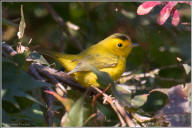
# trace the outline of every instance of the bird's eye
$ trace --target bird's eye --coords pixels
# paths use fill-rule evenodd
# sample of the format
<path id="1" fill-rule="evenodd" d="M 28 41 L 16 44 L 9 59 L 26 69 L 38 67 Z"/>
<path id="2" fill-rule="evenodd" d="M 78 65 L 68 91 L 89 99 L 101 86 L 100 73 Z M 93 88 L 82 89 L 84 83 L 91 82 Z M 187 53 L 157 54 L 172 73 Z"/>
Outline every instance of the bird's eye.
<path id="1" fill-rule="evenodd" d="M 118 43 L 118 47 L 122 47 L 124 45 L 122 43 Z"/>

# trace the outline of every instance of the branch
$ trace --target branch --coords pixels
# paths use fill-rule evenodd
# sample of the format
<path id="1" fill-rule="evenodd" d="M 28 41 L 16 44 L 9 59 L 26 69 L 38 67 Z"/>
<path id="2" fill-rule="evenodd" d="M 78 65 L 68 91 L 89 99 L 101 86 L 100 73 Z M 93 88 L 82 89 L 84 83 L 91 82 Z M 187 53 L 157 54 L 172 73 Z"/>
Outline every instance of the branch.
<path id="1" fill-rule="evenodd" d="M 79 41 L 72 36 L 67 27 L 66 22 L 65 23 L 61 16 L 58 15 L 52 6 L 48 3 L 42 3 L 42 5 L 46 8 L 53 18 L 57 23 L 59 25 L 63 32 L 67 34 L 67 35 L 74 44 L 78 49 L 78 50 L 82 51 L 83 49 L 83 48 Z"/>
<path id="2" fill-rule="evenodd" d="M 114 103 L 121 114 L 125 119 L 126 122 L 128 126 L 133 127 L 135 127 L 135 125 L 129 117 L 128 114 L 125 109 L 121 106 L 117 100 L 116 99 Z"/>
<path id="3" fill-rule="evenodd" d="M 103 92 L 98 88 L 94 86 L 92 86 L 93 88 L 104 96 L 104 102 L 107 101 L 111 106 L 116 113 L 120 121 L 122 126 L 125 127 L 126 125 L 126 124 L 130 127 L 135 127 L 135 125 L 129 117 L 128 114 L 124 108 L 123 107 L 122 108 L 117 99 L 114 99 L 114 97 L 109 96 L 105 93 Z"/>
<path id="4" fill-rule="evenodd" d="M 155 69 L 147 73 L 136 74 L 130 73 L 132 72 L 127 72 L 123 73 L 121 78 L 120 79 L 120 80 L 123 79 L 123 81 L 128 81 L 132 79 L 140 80 L 142 78 L 146 77 L 150 77 L 154 78 L 156 74 L 157 76 L 158 74 L 160 70 L 161 69 Z"/>
<path id="5" fill-rule="evenodd" d="M 76 82 L 74 80 L 71 76 L 67 75 L 68 74 L 61 71 L 58 72 L 57 70 L 47 67 L 43 66 L 39 64 L 33 64 L 33 65 L 39 72 L 39 73 L 52 81 L 55 81 L 57 79 L 61 82 L 66 84 L 73 88 L 75 88 L 79 90 L 84 92 L 85 90 L 86 92 L 86 88 L 82 86 Z"/>
<path id="6" fill-rule="evenodd" d="M 84 92 L 85 90 L 86 92 L 86 88 L 82 86 L 76 82 L 75 81 L 73 78 L 66 73 L 61 71 L 58 72 L 57 70 L 47 67 L 46 67 L 42 65 L 33 63 L 32 66 L 37 70 L 35 70 L 31 67 L 32 74 L 36 79 L 41 80 L 44 82 L 46 81 L 36 72 L 40 72 L 39 73 L 47 78 L 53 83 L 64 91 L 65 89 L 61 85 L 60 81 L 61 83 L 62 82 L 68 85 L 73 88 L 75 88 L 79 90 Z M 17 54 L 17 52 L 9 45 L 5 43 L 2 43 L 2 50 L 6 52 L 4 53 L 7 54 L 9 56 L 13 56 Z M 59 79 L 60 82 L 58 82 Z M 94 92 L 93 89 L 92 92 Z"/>
<path id="7" fill-rule="evenodd" d="M 163 66 L 159 68 L 157 68 L 146 73 L 135 74 L 132 72 L 124 72 L 121 77 L 120 80 L 123 79 L 124 83 L 126 81 L 128 81 L 132 79 L 140 80 L 142 78 L 149 77 L 154 78 L 156 75 L 156 79 L 159 79 L 169 81 L 174 81 L 180 83 L 184 82 L 184 80 L 182 79 L 178 79 L 176 80 L 172 78 L 166 78 L 158 76 L 159 72 L 162 70 L 170 68 L 183 67 L 183 63 L 189 63 L 191 60 L 190 59 L 183 62 L 181 59 L 181 62 L 177 64 Z"/>
<path id="8" fill-rule="evenodd" d="M 35 68 L 36 68 L 36 69 L 40 74 L 45 76 L 45 77 L 49 79 L 49 80 L 52 84 L 56 85 L 56 90 L 57 90 L 61 93 L 59 93 L 62 97 L 65 93 L 66 94 L 67 91 L 66 90 L 62 84 L 53 76 L 47 71 L 45 70 L 41 70 L 40 66 L 35 66 L 38 64 L 34 64 L 34 63 L 30 65 Z M 58 90 L 59 89 L 61 90 Z"/>
<path id="9" fill-rule="evenodd" d="M 0 43 L 2 44 L 2 51 L 3 55 L 7 57 L 16 55 L 17 53 L 12 47 L 4 42 Z"/>

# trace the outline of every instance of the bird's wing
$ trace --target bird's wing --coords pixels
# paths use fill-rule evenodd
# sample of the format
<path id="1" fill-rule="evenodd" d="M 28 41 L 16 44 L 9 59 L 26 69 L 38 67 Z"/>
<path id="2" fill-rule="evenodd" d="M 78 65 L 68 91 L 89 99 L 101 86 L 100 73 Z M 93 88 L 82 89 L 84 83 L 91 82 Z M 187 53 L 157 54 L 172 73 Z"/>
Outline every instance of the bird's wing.
<path id="1" fill-rule="evenodd" d="M 71 74 L 77 72 L 84 71 L 88 71 L 92 70 L 90 68 L 90 66 L 93 66 L 99 69 L 105 68 L 114 67 L 118 64 L 119 57 L 118 56 L 110 55 L 109 56 L 101 54 L 96 54 L 92 55 L 89 55 L 80 60 L 77 65 L 72 71 L 68 72 L 68 74 Z"/>

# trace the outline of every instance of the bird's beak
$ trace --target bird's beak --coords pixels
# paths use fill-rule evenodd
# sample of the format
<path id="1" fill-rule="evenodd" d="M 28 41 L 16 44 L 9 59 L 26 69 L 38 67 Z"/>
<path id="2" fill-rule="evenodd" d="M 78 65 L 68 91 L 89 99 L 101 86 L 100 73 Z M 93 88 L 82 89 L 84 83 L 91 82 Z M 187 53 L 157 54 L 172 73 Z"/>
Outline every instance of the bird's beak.
<path id="1" fill-rule="evenodd" d="M 137 43 L 132 43 L 132 47 L 136 47 L 140 45 Z"/>

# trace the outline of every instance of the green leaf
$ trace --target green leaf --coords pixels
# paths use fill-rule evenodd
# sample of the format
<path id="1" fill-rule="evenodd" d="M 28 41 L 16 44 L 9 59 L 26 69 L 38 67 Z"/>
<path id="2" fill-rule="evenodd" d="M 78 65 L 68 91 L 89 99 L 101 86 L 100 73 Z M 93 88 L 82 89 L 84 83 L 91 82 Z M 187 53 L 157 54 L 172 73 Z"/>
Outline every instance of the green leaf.
<path id="1" fill-rule="evenodd" d="M 109 75 L 108 73 L 99 71 L 98 69 L 91 65 L 90 64 L 90 68 L 97 76 L 97 81 L 101 86 L 102 88 L 106 88 L 110 83 L 112 87 L 113 85 L 114 87 L 114 83 L 112 79 Z"/>
<path id="2" fill-rule="evenodd" d="M 2 100 L 4 100 L 8 101 L 13 104 L 16 108 L 20 109 L 20 107 L 18 103 L 16 101 L 14 97 L 14 93 L 18 94 L 16 93 L 18 92 L 14 89 L 6 89 L 4 96 L 3 95 Z M 5 90 L 5 89 L 4 88 L 4 90 Z"/>
<path id="3" fill-rule="evenodd" d="M 3 108 L 2 111 L 2 118 L 3 116 L 2 121 L 4 124 L 4 125 L 8 125 L 8 123 L 10 123 L 12 119 L 13 118 L 9 115 L 7 113 Z"/>
<path id="4" fill-rule="evenodd" d="M 14 104 L 15 107 L 19 109 L 19 106 L 15 99 L 15 96 L 24 97 L 28 99 L 41 105 L 43 105 L 25 91 L 30 91 L 34 89 L 39 88 L 43 86 L 45 86 L 46 85 L 42 82 L 35 80 L 33 77 L 23 70 L 20 69 L 20 67 L 15 65 L 14 63 L 15 61 L 19 61 L 20 57 L 24 62 L 24 54 L 20 54 L 13 59 L 12 58 L 13 62 L 5 61 L 3 61 L 2 66 L 3 66 L 2 77 L 2 84 L 3 91 L 2 89 L 3 96 L 2 94 L 2 99 L 8 101 L 13 104 Z M 20 64 L 21 66 L 22 64 L 22 60 Z"/>
<path id="5" fill-rule="evenodd" d="M 14 61 L 9 58 L 7 58 L 3 56 L 2 57 L 2 62 L 7 63 L 12 63 L 13 65 Z"/>
<path id="6" fill-rule="evenodd" d="M 29 122 L 30 123 L 25 124 L 28 126 L 32 126 L 30 125 L 35 126 L 45 126 L 45 119 L 42 111 L 39 106 L 40 105 L 34 104 L 33 105 L 33 106 L 19 113 L 13 114 L 11 115 L 14 116 L 16 118 L 18 119 L 16 120 L 22 120 L 20 121 L 25 120 Z"/>
<path id="7" fill-rule="evenodd" d="M 48 65 L 49 65 L 49 64 L 45 58 L 43 56 L 36 52 L 34 52 L 30 54 L 29 57 L 31 59 L 34 61 L 35 61 L 41 64 Z"/>
<path id="8" fill-rule="evenodd" d="M 84 100 L 84 96 L 79 99 L 77 101 L 73 106 L 65 119 L 61 124 L 62 128 L 64 126 L 74 126 L 72 127 L 77 126 L 83 126 L 83 116 L 84 106 L 83 108 Z"/>
<path id="9" fill-rule="evenodd" d="M 131 92 L 127 87 L 127 85 L 121 85 L 119 84 L 115 86 L 112 86 L 112 93 L 117 99 L 121 105 L 125 107 L 126 106 L 130 106 L 131 102 L 131 94 L 132 96 Z"/>
<path id="10" fill-rule="evenodd" d="M 15 70 L 19 69 L 21 70 L 22 68 L 23 70 L 25 65 L 26 67 L 26 58 L 29 56 L 30 52 L 28 51 L 25 52 L 20 54 L 17 54 L 8 58 L 3 57 L 2 61 L 5 65 L 10 64 L 11 66 L 11 64 L 17 69 Z"/>
<path id="11" fill-rule="evenodd" d="M 116 113 L 114 113 L 114 111 L 110 108 L 112 107 L 108 106 L 102 104 L 98 102 L 97 101 L 97 106 L 98 108 L 108 120 L 114 120 L 112 121 L 117 120 L 118 120 Z"/>
<path id="12" fill-rule="evenodd" d="M 142 106 L 142 109 L 144 109 L 144 111 L 152 113 L 154 113 L 158 111 L 165 106 L 165 104 L 168 102 L 168 98 L 167 94 L 163 93 L 164 92 L 156 91 L 155 90 L 151 92 L 150 93 L 145 104 Z"/>
<path id="13" fill-rule="evenodd" d="M 17 54 L 11 57 L 10 59 L 11 59 L 16 63 L 18 64 L 16 64 L 18 68 L 23 69 L 24 65 L 25 67 L 26 62 L 26 58 L 29 56 L 30 52 L 28 51 L 25 52 L 20 54 Z"/>
<path id="14" fill-rule="evenodd" d="M 33 90 L 31 89 L 39 88 L 43 86 L 45 86 L 45 84 L 43 82 L 36 80 L 30 75 L 26 72 L 22 70 L 18 69 L 18 67 L 11 63 L 3 63 L 3 69 L 2 73 L 3 72 L 2 76 L 3 80 L 3 86 L 1 87 L 6 88 L 16 88 L 20 89 L 24 91 Z"/>
<path id="15" fill-rule="evenodd" d="M 137 108 L 141 107 L 142 106 L 146 103 L 148 96 L 148 94 L 143 94 L 141 95 L 136 95 L 131 101 L 131 103 L 132 107 Z"/>
<path id="16" fill-rule="evenodd" d="M 17 80 L 16 83 L 18 88 L 19 88 L 24 91 L 27 91 L 38 88 L 45 86 L 45 84 L 43 82 L 36 80 L 30 75 L 27 73 L 23 71 L 24 72 L 21 72 L 18 76 L 17 78 L 16 76 Z M 27 84 L 24 82 L 27 81 Z"/>
<path id="17" fill-rule="evenodd" d="M 39 105 L 44 106 L 42 103 L 37 100 L 32 96 L 22 91 L 16 91 L 18 92 L 13 94 L 15 95 L 13 96 L 24 97 L 27 99 L 39 104 Z"/>

